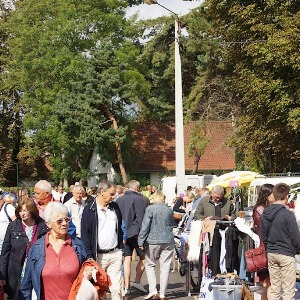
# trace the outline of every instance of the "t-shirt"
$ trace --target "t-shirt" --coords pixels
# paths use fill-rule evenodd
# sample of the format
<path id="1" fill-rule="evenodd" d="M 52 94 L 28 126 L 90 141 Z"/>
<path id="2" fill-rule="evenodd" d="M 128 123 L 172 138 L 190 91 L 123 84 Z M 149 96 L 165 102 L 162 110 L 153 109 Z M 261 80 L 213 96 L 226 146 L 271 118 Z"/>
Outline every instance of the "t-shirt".
<path id="1" fill-rule="evenodd" d="M 5 236 L 7 228 L 10 222 L 6 214 L 7 213 L 11 219 L 12 218 L 15 216 L 15 207 L 12 205 L 8 203 L 4 203 L 1 208 L 0 213 L 0 253 L 1 253 L 3 241 L 4 241 Z M 5 211 L 6 208 L 6 212 Z"/>
<path id="2" fill-rule="evenodd" d="M 71 289 L 72 285 L 76 278 L 79 272 L 80 267 L 78 258 L 72 246 L 71 240 L 68 236 L 65 242 L 62 246 L 58 255 L 54 250 L 52 246 L 49 242 L 49 233 L 47 233 L 45 239 L 45 264 L 42 271 L 42 294 L 41 299 L 52 300 L 68 300 L 68 296 Z"/>

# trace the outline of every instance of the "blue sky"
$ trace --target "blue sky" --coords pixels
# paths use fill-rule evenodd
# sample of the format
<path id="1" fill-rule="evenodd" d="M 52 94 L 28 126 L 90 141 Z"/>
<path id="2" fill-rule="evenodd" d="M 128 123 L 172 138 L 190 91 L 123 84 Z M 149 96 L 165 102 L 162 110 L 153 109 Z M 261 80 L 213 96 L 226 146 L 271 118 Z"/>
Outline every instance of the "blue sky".
<path id="1" fill-rule="evenodd" d="M 128 11 L 127 15 L 129 16 L 137 12 L 139 13 L 139 18 L 141 19 L 145 19 L 156 18 L 165 15 L 170 15 L 171 13 L 166 10 L 158 5 L 153 5 L 141 4 L 141 5 L 134 7 L 130 8 Z M 177 14 L 182 16 L 182 15 L 186 14 L 192 9 L 200 5 L 203 1 L 200 0 L 196 1 L 171 0 L 157 0 L 157 2 L 164 6 L 173 11 Z"/>

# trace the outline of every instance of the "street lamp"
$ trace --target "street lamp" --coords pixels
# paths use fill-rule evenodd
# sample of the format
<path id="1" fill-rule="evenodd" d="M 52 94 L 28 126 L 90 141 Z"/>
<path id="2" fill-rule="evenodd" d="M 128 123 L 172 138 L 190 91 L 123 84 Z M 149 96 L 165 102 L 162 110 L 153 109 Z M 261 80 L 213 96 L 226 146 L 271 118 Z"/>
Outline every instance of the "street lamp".
<path id="1" fill-rule="evenodd" d="M 175 149 L 176 171 L 177 195 L 184 193 L 185 189 L 185 166 L 184 143 L 184 138 L 183 115 L 182 87 L 182 84 L 181 59 L 179 49 L 179 37 L 180 33 L 179 18 L 177 14 L 169 9 L 160 4 L 155 0 L 143 0 L 147 5 L 156 4 L 162 7 L 168 11 L 175 15 Z"/>

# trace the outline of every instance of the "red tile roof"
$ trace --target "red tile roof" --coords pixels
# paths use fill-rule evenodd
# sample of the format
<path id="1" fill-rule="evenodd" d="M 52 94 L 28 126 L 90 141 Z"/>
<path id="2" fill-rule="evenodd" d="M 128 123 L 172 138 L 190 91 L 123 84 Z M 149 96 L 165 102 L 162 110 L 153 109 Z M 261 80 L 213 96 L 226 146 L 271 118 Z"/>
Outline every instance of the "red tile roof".
<path id="1" fill-rule="evenodd" d="M 175 129 L 174 125 L 149 122 L 139 123 L 134 134 L 134 139 L 132 155 L 134 163 L 133 167 L 136 172 L 175 171 Z M 207 136 L 209 137 L 209 143 L 204 153 L 201 157 L 198 166 L 198 171 L 221 170 L 234 170 L 236 166 L 235 163 L 235 150 L 226 145 L 226 141 L 232 132 L 232 126 L 230 122 L 222 122 L 214 121 L 208 123 L 206 129 Z M 184 126 L 185 161 L 186 172 L 192 171 L 194 157 L 189 157 L 187 153 L 187 148 L 193 124 L 193 121 Z"/>

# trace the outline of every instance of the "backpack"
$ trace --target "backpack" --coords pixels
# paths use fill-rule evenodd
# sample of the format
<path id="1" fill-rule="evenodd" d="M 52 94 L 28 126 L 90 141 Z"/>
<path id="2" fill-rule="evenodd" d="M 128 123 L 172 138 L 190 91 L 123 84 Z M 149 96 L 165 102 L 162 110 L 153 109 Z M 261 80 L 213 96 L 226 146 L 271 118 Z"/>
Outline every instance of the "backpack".
<path id="1" fill-rule="evenodd" d="M 9 222 L 13 221 L 12 220 L 8 214 L 7 209 L 7 205 L 10 203 L 5 203 L 1 206 L 0 211 L 1 211 L 3 207 L 4 209 L 4 211 L 7 217 Z"/>

